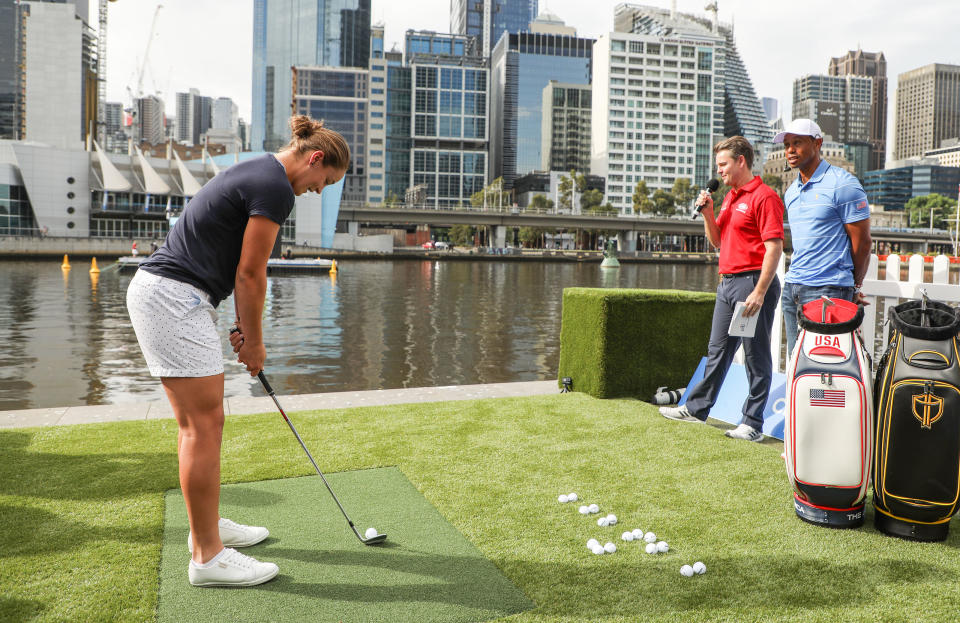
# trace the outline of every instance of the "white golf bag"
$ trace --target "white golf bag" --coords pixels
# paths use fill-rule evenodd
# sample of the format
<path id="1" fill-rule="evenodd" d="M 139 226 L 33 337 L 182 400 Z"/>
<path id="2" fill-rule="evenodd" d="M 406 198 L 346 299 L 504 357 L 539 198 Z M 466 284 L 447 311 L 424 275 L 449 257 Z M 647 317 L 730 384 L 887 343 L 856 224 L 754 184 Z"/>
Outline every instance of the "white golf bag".
<path id="1" fill-rule="evenodd" d="M 801 330 L 787 369 L 787 415 L 784 428 L 786 470 L 794 492 L 794 507 L 799 518 L 811 523 L 838 528 L 856 527 L 863 523 L 865 498 L 870 478 L 873 432 L 873 388 L 870 358 L 858 330 L 864 315 L 863 308 L 848 301 L 823 297 L 804 305 L 797 318 Z"/>

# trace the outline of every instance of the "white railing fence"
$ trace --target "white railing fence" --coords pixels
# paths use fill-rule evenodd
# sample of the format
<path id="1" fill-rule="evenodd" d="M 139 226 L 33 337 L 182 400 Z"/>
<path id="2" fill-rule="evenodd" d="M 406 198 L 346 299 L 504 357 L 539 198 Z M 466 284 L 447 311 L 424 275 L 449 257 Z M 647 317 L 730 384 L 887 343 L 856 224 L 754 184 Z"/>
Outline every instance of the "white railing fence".
<path id="1" fill-rule="evenodd" d="M 888 255 L 882 276 L 879 267 L 880 261 L 877 255 L 872 254 L 861 290 L 869 303 L 865 310 L 865 318 L 861 328 L 864 342 L 871 354 L 875 365 L 887 344 L 890 329 L 887 321 L 889 308 L 909 299 L 919 300 L 924 290 L 929 298 L 950 304 L 960 303 L 960 285 L 950 282 L 950 257 L 943 255 L 935 256 L 932 262 L 926 262 L 924 256 L 916 254 L 909 257 L 907 263 L 908 268 L 906 280 L 901 279 L 902 261 L 899 255 Z M 782 354 L 782 315 L 779 304 L 775 314 L 772 333 L 771 348 L 775 372 L 785 372 L 787 354 Z M 786 261 L 781 257 L 778 275 L 782 285 Z M 927 265 L 932 268 L 927 282 Z"/>

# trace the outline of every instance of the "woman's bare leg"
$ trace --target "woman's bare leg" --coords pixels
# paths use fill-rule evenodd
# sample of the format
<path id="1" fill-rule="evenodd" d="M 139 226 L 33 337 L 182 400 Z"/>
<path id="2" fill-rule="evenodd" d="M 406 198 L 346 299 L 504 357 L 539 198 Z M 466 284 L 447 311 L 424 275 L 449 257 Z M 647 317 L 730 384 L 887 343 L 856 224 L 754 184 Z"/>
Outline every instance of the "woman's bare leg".
<path id="1" fill-rule="evenodd" d="M 179 478 L 185 501 L 193 544 L 193 560 L 198 563 L 207 562 L 223 549 L 219 533 L 220 456 L 224 418 L 223 406 L 224 376 L 220 375 L 193 378 L 183 377 L 165 377 L 161 379 L 179 427 L 178 440 Z"/>

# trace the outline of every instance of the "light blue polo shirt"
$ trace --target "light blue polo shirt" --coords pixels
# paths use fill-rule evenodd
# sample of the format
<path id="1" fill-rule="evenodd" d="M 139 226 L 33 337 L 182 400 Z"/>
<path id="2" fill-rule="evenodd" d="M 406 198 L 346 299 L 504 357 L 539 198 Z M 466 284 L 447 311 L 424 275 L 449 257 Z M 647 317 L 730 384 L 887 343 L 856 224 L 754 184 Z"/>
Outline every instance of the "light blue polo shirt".
<path id="1" fill-rule="evenodd" d="M 843 225 L 870 218 L 867 196 L 857 178 L 842 168 L 831 165 L 823 159 L 806 184 L 802 183 L 799 175 L 786 191 L 784 198 L 792 239 L 793 249 L 789 269 L 784 278 L 785 282 L 813 286 L 833 285 L 852 286 L 854 269 L 850 239 Z"/>

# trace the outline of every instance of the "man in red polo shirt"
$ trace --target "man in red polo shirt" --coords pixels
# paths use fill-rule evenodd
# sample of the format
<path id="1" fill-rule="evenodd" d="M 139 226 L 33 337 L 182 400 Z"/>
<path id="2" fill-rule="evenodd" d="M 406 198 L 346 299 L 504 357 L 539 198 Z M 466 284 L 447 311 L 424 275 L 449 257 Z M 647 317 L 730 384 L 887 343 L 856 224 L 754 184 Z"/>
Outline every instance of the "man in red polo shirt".
<path id="1" fill-rule="evenodd" d="M 718 174 L 732 189 L 725 197 L 719 216 L 715 217 L 712 199 L 707 191 L 702 191 L 697 203 L 702 209 L 706 238 L 720 250 L 719 261 L 720 283 L 718 288 L 704 377 L 687 395 L 685 405 L 678 407 L 661 407 L 660 413 L 670 419 L 692 422 L 704 422 L 714 404 L 734 356 L 742 341 L 750 392 L 742 406 L 743 418 L 738 427 L 725 433 L 729 437 L 751 441 L 762 441 L 763 412 L 768 396 L 772 374 L 770 335 L 781 287 L 775 273 L 782 251 L 784 205 L 778 195 L 751 172 L 754 153 L 751 144 L 740 135 L 720 141 L 714 149 Z M 759 315 L 754 336 L 747 338 L 727 334 L 737 302 L 745 302 L 743 316 Z"/>

